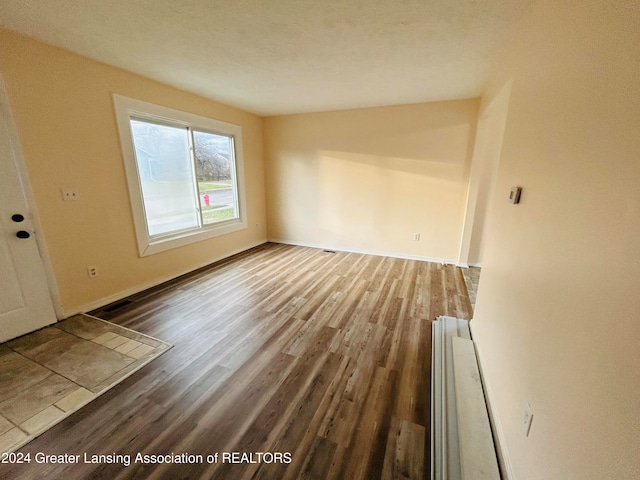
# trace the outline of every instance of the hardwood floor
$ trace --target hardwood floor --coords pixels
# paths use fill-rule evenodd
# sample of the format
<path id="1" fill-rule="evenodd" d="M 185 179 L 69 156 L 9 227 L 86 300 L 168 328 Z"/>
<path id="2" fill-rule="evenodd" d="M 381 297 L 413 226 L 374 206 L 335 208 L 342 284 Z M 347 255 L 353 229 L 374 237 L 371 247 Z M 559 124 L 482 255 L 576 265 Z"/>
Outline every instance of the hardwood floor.
<path id="1" fill-rule="evenodd" d="M 19 451 L 25 453 L 65 454 L 90 455 L 130 455 L 131 465 L 105 463 L 0 465 L 1 478 L 104 478 L 327 479 L 426 478 L 429 474 L 429 411 L 431 344 L 431 321 L 443 314 L 469 319 L 470 306 L 461 274 L 455 266 L 274 244 L 267 244 L 128 299 L 132 302 L 112 311 L 108 307 L 92 314 L 174 344 L 174 348 Z M 137 455 L 202 454 L 202 463 L 134 463 Z M 253 453 L 242 463 L 223 462 L 223 452 Z M 219 452 L 218 463 L 207 463 L 207 456 Z M 272 462 L 275 452 L 283 454 L 282 462 Z"/>

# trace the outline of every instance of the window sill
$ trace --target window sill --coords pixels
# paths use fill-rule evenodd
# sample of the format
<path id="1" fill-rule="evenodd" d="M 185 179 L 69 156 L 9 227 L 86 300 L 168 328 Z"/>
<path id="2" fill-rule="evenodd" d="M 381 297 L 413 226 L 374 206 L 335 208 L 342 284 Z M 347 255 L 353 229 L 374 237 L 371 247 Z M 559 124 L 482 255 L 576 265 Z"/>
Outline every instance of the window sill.
<path id="1" fill-rule="evenodd" d="M 191 244 L 242 230 L 247 228 L 247 222 L 241 219 L 234 219 L 209 226 L 192 230 L 180 232 L 178 234 L 156 238 L 138 238 L 139 252 L 141 258 L 175 248 Z"/>

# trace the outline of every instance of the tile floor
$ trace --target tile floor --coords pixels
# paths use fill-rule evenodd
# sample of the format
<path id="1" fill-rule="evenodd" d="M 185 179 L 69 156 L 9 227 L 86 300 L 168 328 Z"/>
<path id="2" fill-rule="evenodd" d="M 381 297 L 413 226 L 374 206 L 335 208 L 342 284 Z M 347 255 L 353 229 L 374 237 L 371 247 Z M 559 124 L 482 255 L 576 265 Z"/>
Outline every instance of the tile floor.
<path id="1" fill-rule="evenodd" d="M 12 451 L 32 439 L 131 374 L 172 346 L 166 343 L 88 315 L 77 315 L 56 324 L 0 345 L 0 452 Z"/>
<path id="2" fill-rule="evenodd" d="M 462 271 L 472 307 L 475 308 L 475 304 L 479 280 L 480 278 L 481 268 L 477 267 L 471 267 L 467 268 L 463 268 Z"/>

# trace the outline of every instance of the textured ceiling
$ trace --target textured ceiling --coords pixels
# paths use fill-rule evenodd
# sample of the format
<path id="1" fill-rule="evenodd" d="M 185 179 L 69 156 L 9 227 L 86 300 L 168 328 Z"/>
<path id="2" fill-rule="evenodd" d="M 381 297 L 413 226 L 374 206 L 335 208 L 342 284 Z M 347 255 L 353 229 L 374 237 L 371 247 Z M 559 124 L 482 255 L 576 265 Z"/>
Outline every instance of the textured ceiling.
<path id="1" fill-rule="evenodd" d="M 270 1 L 254 0 L 0 0 L 0 24 L 7 28 L 111 65 L 262 115 L 270 115 L 469 98 L 479 96 L 495 59 L 516 24 L 534 0 L 286 0 Z"/>

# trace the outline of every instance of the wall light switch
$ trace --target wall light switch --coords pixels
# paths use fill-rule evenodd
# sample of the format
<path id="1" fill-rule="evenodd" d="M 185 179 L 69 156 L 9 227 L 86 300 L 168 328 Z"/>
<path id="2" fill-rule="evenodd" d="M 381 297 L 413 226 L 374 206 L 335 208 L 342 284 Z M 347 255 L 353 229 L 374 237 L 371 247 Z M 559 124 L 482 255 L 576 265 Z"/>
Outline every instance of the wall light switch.
<path id="1" fill-rule="evenodd" d="M 509 201 L 509 202 L 513 204 L 517 204 L 520 202 L 520 198 L 522 189 L 521 187 L 513 187 L 510 192 Z"/>

